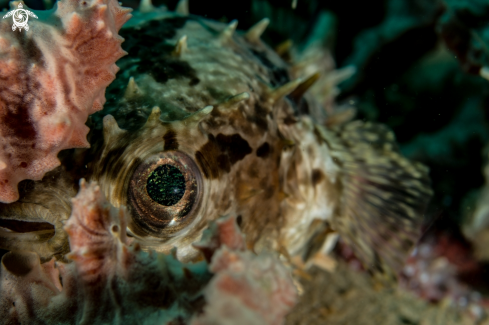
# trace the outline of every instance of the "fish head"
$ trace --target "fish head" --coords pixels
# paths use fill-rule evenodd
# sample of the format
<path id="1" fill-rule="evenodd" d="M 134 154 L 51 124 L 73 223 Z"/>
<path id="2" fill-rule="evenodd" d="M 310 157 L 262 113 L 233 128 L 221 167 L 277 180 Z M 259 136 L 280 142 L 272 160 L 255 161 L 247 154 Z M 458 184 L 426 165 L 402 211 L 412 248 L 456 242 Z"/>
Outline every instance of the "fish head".
<path id="1" fill-rule="evenodd" d="M 236 27 L 200 19 L 169 18 L 150 28 L 132 30 L 125 35 L 129 54 L 120 64 L 124 69 L 137 73 L 121 75 L 120 95 L 104 109 L 103 126 L 92 142 L 103 139 L 103 144 L 94 146 L 98 156 L 89 162 L 88 168 L 93 170 L 91 178 L 99 183 L 111 203 L 116 206 L 128 206 L 132 217 L 128 224 L 132 235 L 149 248 L 167 252 L 177 246 L 177 255 L 184 260 L 195 258 L 198 253 L 192 246 L 202 235 L 209 222 L 225 215 L 236 215 L 251 247 L 269 247 L 278 241 L 284 220 L 283 201 L 287 196 L 283 189 L 286 182 L 286 160 L 292 147 L 292 141 L 284 137 L 279 125 L 293 122 L 298 102 L 286 97 L 303 82 L 290 80 L 286 63 L 273 51 L 261 42 L 251 42 L 241 35 L 229 32 Z M 161 37 L 152 50 L 144 46 L 145 38 Z M 177 24 L 171 38 L 164 38 L 158 28 L 166 29 Z M 131 57 L 133 48 L 136 57 Z"/>

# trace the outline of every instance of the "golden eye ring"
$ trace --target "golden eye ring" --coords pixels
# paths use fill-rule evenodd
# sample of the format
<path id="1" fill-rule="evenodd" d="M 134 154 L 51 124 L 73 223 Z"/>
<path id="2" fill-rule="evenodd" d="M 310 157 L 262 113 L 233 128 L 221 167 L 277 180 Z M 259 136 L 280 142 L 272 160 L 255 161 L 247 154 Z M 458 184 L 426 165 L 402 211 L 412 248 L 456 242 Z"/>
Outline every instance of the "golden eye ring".
<path id="1" fill-rule="evenodd" d="M 134 222 L 141 228 L 150 234 L 159 237 L 171 237 L 190 224 L 193 220 L 199 208 L 202 195 L 202 177 L 199 169 L 193 160 L 185 153 L 178 151 L 164 151 L 149 157 L 136 168 L 130 181 L 128 191 L 128 199 Z"/>

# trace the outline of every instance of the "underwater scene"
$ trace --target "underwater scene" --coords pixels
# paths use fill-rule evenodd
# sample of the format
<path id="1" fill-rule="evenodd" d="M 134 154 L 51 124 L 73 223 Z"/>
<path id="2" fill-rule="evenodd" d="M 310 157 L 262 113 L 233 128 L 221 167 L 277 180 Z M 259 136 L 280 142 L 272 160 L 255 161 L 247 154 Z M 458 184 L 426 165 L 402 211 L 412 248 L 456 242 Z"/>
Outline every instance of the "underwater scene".
<path id="1" fill-rule="evenodd" d="M 60 324 L 221 325 L 428 325 L 489 324 L 489 0 L 238 0 L 232 1 L 200 0 L 0 0 L 0 147 L 0 325 Z"/>

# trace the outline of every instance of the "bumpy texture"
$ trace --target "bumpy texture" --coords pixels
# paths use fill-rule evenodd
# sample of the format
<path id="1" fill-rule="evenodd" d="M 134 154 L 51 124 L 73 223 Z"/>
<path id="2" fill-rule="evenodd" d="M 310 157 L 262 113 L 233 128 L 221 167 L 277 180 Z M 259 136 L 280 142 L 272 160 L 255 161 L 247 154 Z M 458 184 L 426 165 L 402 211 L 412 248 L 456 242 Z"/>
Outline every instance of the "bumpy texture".
<path id="1" fill-rule="evenodd" d="M 436 223 L 423 237 L 407 261 L 402 271 L 400 279 L 401 287 L 407 289 L 427 301 L 436 302 L 444 301 L 472 313 L 475 318 L 479 320 L 487 317 L 484 305 L 487 304 L 481 293 L 485 291 L 485 273 L 483 267 L 475 260 L 470 246 L 460 234 L 437 230 L 431 230 L 437 227 Z"/>
<path id="2" fill-rule="evenodd" d="M 193 245 L 203 252 L 210 264 L 209 268 L 215 275 L 203 292 L 207 302 L 202 314 L 192 320 L 192 325 L 244 324 L 282 324 L 286 315 L 296 303 L 297 299 L 296 289 L 291 280 L 291 276 L 288 270 L 272 254 L 264 254 L 256 255 L 246 250 L 244 238 L 237 225 L 235 217 L 224 217 L 210 224 L 201 241 Z"/>
<path id="3" fill-rule="evenodd" d="M 414 243 L 430 193 L 427 169 L 406 159 L 398 152 L 392 132 L 379 125 L 335 117 L 332 101 L 336 82 L 341 79 L 341 73 L 330 73 L 330 58 L 326 52 L 309 58 L 306 51 L 297 57 L 308 58 L 298 66 L 292 65 L 260 40 L 260 36 L 269 21 L 262 20 L 246 32 L 236 31 L 237 21 L 227 25 L 200 17 L 146 8 L 148 13 L 141 12 L 121 32 L 128 55 L 120 60 L 121 72 L 108 89 L 108 100 L 102 112 L 93 115 L 89 122 L 91 148 L 63 154 L 59 174 L 23 188 L 18 210 L 0 204 L 0 219 L 49 221 L 53 216 L 64 217 L 65 212 L 40 215 L 38 206 L 27 210 L 29 204 L 56 199 L 74 208 L 66 229 L 71 241 L 72 268 L 77 280 L 72 284 L 81 293 L 65 299 L 80 307 L 72 317 L 90 323 L 153 317 L 180 322 L 199 309 L 192 321 L 198 324 L 225 323 L 234 315 L 249 323 L 279 324 L 295 300 L 295 292 L 287 272 L 278 262 L 278 257 L 292 268 L 301 267 L 316 257 L 329 253 L 332 239 L 342 236 L 353 248 L 369 270 L 392 275 Z M 202 283 L 196 270 L 185 271 L 187 263 L 200 263 L 205 257 L 216 275 L 206 288 L 200 291 Z M 84 177 L 100 187 L 81 185 L 81 192 L 72 204 L 68 201 L 77 180 Z M 19 242 L 24 234 L 7 224 L 8 243 Z M 61 259 L 60 246 L 47 246 L 42 252 L 45 261 L 51 254 Z M 15 287 L 20 283 L 9 279 L 3 286 Z M 236 224 L 222 219 L 223 215 L 236 217 Z M 316 81 L 320 89 L 307 93 Z M 55 234 L 62 233 L 59 224 L 54 224 Z M 196 283 L 183 281 L 184 277 L 200 280 Z M 246 237 L 236 236 L 239 227 Z M 146 253 L 153 250 L 158 252 L 156 256 Z M 201 291 L 206 303 L 197 295 Z M 160 308 L 171 308 L 159 314 Z"/>
<path id="4" fill-rule="evenodd" d="M 138 20 L 121 31 L 128 56 L 119 61 L 123 70 L 109 90 L 108 101 L 103 113 L 113 114 L 103 118 L 103 130 L 99 130 L 102 114 L 94 116 L 93 150 L 85 158 L 92 178 L 99 182 L 109 201 L 116 206 L 129 205 L 132 217 L 128 224 L 131 233 L 146 247 L 167 252 L 176 245 L 178 257 L 183 260 L 196 259 L 199 253 L 190 245 L 199 239 L 208 222 L 226 214 L 240 215 L 248 246 L 258 251 L 271 249 L 306 259 L 322 246 L 311 248 L 310 238 L 321 244 L 332 229 L 347 237 L 370 267 L 382 272 L 389 268 L 397 268 L 417 236 L 422 214 L 430 195 L 427 169 L 410 162 L 398 153 L 392 133 L 380 126 L 357 122 L 339 126 L 344 122 L 321 110 L 322 104 L 330 105 L 332 95 L 315 98 L 305 93 L 320 77 L 310 69 L 326 66 L 327 56 L 313 56 L 298 65 L 289 65 L 259 39 L 267 20 L 259 22 L 246 33 L 236 32 L 236 21 L 226 25 L 193 16 L 183 16 L 168 12 L 151 21 Z M 172 227 L 155 226 L 155 222 L 175 209 L 158 206 L 142 209 L 148 201 L 140 196 L 143 181 L 147 176 L 138 166 L 155 166 L 166 163 L 182 166 L 182 173 L 195 176 L 201 184 L 197 188 L 198 197 L 185 201 L 193 207 L 189 214 L 173 220 Z M 331 94 L 338 76 L 323 84 L 324 94 Z"/>
<path id="5" fill-rule="evenodd" d="M 212 247 L 204 243 L 213 258 L 208 272 L 206 263 L 184 264 L 176 260 L 173 256 L 141 251 L 139 243 L 127 244 L 125 225 L 126 209 L 117 209 L 109 205 L 96 184 L 86 185 L 83 179 L 80 192 L 73 201 L 73 212 L 66 225 L 72 252 L 68 257 L 74 261 L 69 264 L 51 262 L 40 264 L 37 254 L 29 252 L 10 252 L 3 257 L 0 272 L 0 286 L 2 293 L 0 300 L 0 316 L 5 324 L 26 323 L 33 324 L 167 324 L 173 321 L 179 323 L 190 320 L 191 316 L 200 312 L 202 303 L 206 301 L 205 314 L 194 319 L 194 324 L 207 324 L 210 316 L 224 322 L 227 312 L 218 308 L 220 304 L 229 302 L 229 295 L 236 294 L 235 287 L 226 286 L 225 282 L 253 289 L 239 293 L 240 298 L 233 311 L 239 315 L 261 315 L 260 324 L 280 324 L 296 300 L 295 288 L 287 270 L 280 262 L 271 256 L 258 256 L 240 251 L 245 247 L 232 243 L 244 243 L 243 238 L 235 223 L 235 217 L 217 222 L 223 226 L 213 227 L 208 236 L 214 242 L 220 238 L 225 240 Z M 254 301 L 268 301 L 272 304 L 265 310 L 263 305 L 248 304 Z M 242 324 L 255 324 L 256 317 L 243 320 Z M 210 284 L 211 272 L 216 274 Z"/>
<path id="6" fill-rule="evenodd" d="M 297 299 L 296 289 L 292 282 L 290 273 L 272 254 L 261 254 L 257 256 L 246 250 L 244 239 L 233 217 L 226 217 L 213 222 L 205 232 L 201 241 L 193 245 L 203 252 L 207 260 L 211 262 L 209 266 L 210 271 L 216 274 L 204 290 L 204 294 L 207 303 L 203 310 L 203 314 L 193 319 L 192 325 L 231 324 L 282 324 L 285 316 L 295 304 Z"/>
<path id="7" fill-rule="evenodd" d="M 37 253 L 43 262 L 49 261 L 54 256 L 61 260 L 69 251 L 69 245 L 67 241 L 67 235 L 62 226 L 71 214 L 71 199 L 77 192 L 73 177 L 60 166 L 54 170 L 46 174 L 43 182 L 33 182 L 20 187 L 21 199 L 11 204 L 0 204 L 2 211 L 0 226 L 0 247 L 9 250 L 23 250 Z"/>
<path id="8" fill-rule="evenodd" d="M 352 324 L 359 325 L 404 325 L 408 324 L 429 325 L 472 325 L 476 324 L 485 325 L 489 324 L 489 320 L 478 321 L 473 317 L 446 301 L 438 305 L 427 302 L 414 295 L 403 290 L 394 290 L 390 288 L 382 288 L 366 274 L 350 270 L 345 264 L 340 263 L 336 272 L 330 273 L 316 268 L 310 271 L 311 277 L 307 280 L 300 281 L 304 286 L 304 293 L 300 298 L 296 307 L 287 317 L 286 325 L 348 325 Z"/>
<path id="9" fill-rule="evenodd" d="M 215 254 L 209 269 L 216 274 L 204 291 L 207 304 L 204 308 L 204 315 L 200 316 L 193 321 L 192 325 L 233 324 L 241 325 L 250 324 L 264 324 L 277 325 L 282 324 L 286 315 L 296 303 L 297 295 L 288 270 L 279 263 L 270 255 L 255 256 L 250 252 L 234 252 L 224 247 Z"/>
<path id="10" fill-rule="evenodd" d="M 294 256 L 306 261 L 318 252 L 326 253 L 329 233 L 337 232 L 353 245 L 369 269 L 384 272 L 398 267 L 416 239 L 424 210 L 430 195 L 426 169 L 403 158 L 397 150 L 393 134 L 381 126 L 360 122 L 345 123 L 350 118 L 336 118 L 332 102 L 336 82 L 342 78 L 339 73 L 331 73 L 330 54 L 310 55 L 316 48 L 308 49 L 297 57 L 305 59 L 296 65 L 289 64 L 259 39 L 268 21 L 263 19 L 245 33 L 236 30 L 237 21 L 227 25 L 197 17 L 161 11 L 137 14 L 137 19 L 121 30 L 127 55 L 118 62 L 123 69 L 108 90 L 108 101 L 103 111 L 94 115 L 89 124 L 92 129 L 89 139 L 92 149 L 66 154 L 60 174 L 74 182 L 81 177 L 96 181 L 111 204 L 117 207 L 127 206 L 130 217 L 127 223 L 130 235 L 138 240 L 143 248 L 168 253 L 176 246 L 178 259 L 186 262 L 200 259 L 200 252 L 192 244 L 200 239 L 209 222 L 225 215 L 239 216 L 247 247 L 257 251 L 277 251 L 287 259 Z M 38 214 L 38 205 L 52 197 L 65 203 L 75 187 L 45 180 L 37 187 L 24 191 L 17 210 L 1 205 L 1 215 L 9 219 L 36 221 L 56 214 Z M 154 170 L 169 164 L 186 184 L 177 203 L 166 207 L 146 192 L 146 185 Z M 25 234 L 8 232 L 7 249 Z M 51 247 L 51 255 L 60 255 L 62 243 L 56 241 L 57 245 Z M 62 229 L 56 225 L 57 238 L 62 238 Z M 43 250 L 42 257 L 48 260 L 50 251 Z M 32 210 L 24 207 L 32 203 L 38 204 Z M 316 83 L 319 89 L 306 93 Z M 323 105 L 330 107 L 324 112 Z"/>
<path id="11" fill-rule="evenodd" d="M 164 256 L 152 253 L 142 252 L 137 244 L 130 246 L 126 245 L 126 235 L 124 226 L 126 214 L 124 209 L 115 209 L 106 202 L 95 183 L 86 186 L 83 180 L 80 192 L 73 201 L 73 213 L 66 226 L 70 239 L 72 254 L 68 257 L 74 261 L 69 264 L 50 262 L 40 265 L 37 254 L 28 252 L 11 252 L 3 257 L 0 275 L 0 284 L 2 292 L 0 313 L 5 324 L 27 323 L 32 324 L 116 324 L 120 323 L 133 324 L 139 321 L 149 323 L 159 322 L 164 323 L 182 315 L 188 315 L 189 301 L 209 279 L 205 263 L 185 266 L 171 256 Z M 162 308 L 169 310 L 161 313 Z"/>
<path id="12" fill-rule="evenodd" d="M 88 1 L 67 0 L 57 2 L 52 11 L 36 12 L 39 19 L 31 19 L 29 23 L 31 27 L 29 31 L 15 32 L 11 30 L 11 19 L 0 20 L 0 202 L 10 203 L 18 199 L 17 183 L 25 179 L 40 180 L 46 172 L 51 170 L 60 164 L 57 154 L 64 149 L 90 146 L 86 139 L 88 129 L 85 125 L 88 116 L 101 109 L 105 101 L 105 89 L 113 80 L 118 69 L 114 62 L 125 54 L 120 45 L 123 40 L 117 33 L 121 27 L 130 17 L 130 9 L 121 7 L 116 0 L 96 0 Z M 10 8 L 15 9 L 20 2 L 13 1 Z"/>

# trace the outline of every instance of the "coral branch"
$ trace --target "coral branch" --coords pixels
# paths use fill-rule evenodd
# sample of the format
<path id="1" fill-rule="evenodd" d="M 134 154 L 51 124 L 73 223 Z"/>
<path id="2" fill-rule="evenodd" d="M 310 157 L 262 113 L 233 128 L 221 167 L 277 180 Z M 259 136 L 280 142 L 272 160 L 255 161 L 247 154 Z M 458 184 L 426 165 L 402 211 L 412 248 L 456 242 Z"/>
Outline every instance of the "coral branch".
<path id="1" fill-rule="evenodd" d="M 117 34 L 121 27 L 130 17 L 130 9 L 122 8 L 116 0 L 62 0 L 50 11 L 36 12 L 39 19 L 29 20 L 30 27 L 29 31 L 15 32 L 11 30 L 11 20 L 0 20 L 0 202 L 10 203 L 18 199 L 17 185 L 21 180 L 30 179 L 39 180 L 48 171 L 59 165 L 58 152 L 64 149 L 89 146 L 86 137 L 88 129 L 85 123 L 89 115 L 101 109 L 105 101 L 105 89 L 113 80 L 118 69 L 114 62 L 125 54 L 120 45 L 124 39 Z M 13 9 L 21 2 L 12 2 Z"/>

